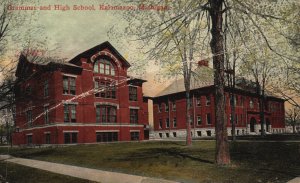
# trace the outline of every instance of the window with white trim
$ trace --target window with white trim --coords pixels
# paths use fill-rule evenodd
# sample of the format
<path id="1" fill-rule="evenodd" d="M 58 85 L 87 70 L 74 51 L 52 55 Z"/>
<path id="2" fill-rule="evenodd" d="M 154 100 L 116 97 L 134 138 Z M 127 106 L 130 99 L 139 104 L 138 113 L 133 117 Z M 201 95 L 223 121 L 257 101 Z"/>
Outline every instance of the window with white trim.
<path id="1" fill-rule="evenodd" d="M 206 98 L 206 106 L 209 106 L 211 103 L 211 99 L 209 95 L 207 95 Z"/>
<path id="2" fill-rule="evenodd" d="M 129 86 L 129 100 L 132 101 L 137 101 L 137 87 Z"/>
<path id="3" fill-rule="evenodd" d="M 63 76 L 63 94 L 75 95 L 76 93 L 76 77 Z"/>
<path id="4" fill-rule="evenodd" d="M 51 137 L 50 133 L 46 133 L 48 134 L 45 134 L 45 144 L 51 144 Z"/>
<path id="5" fill-rule="evenodd" d="M 139 132 L 130 132 L 131 139 L 132 141 L 139 140 Z"/>
<path id="6" fill-rule="evenodd" d="M 116 106 L 106 105 L 97 105 L 96 108 L 96 122 L 99 123 L 116 123 L 117 121 L 117 110 Z"/>
<path id="7" fill-rule="evenodd" d="M 77 138 L 78 134 L 77 132 L 64 132 L 64 143 L 67 144 L 73 143 L 77 143 L 77 142 L 78 136 Z"/>
<path id="8" fill-rule="evenodd" d="M 130 123 L 134 124 L 138 124 L 138 109 L 130 109 Z"/>
<path id="9" fill-rule="evenodd" d="M 173 127 L 176 128 L 177 126 L 177 120 L 175 116 L 173 119 Z"/>
<path id="10" fill-rule="evenodd" d="M 199 116 L 197 116 L 197 125 L 201 125 L 202 123 L 202 118 L 199 114 Z"/>
<path id="11" fill-rule="evenodd" d="M 95 97 L 107 98 L 111 98 L 115 99 L 116 97 L 116 89 L 115 85 L 107 81 L 94 80 L 96 81 L 94 81 L 95 89 Z"/>
<path id="12" fill-rule="evenodd" d="M 44 108 L 44 120 L 45 124 L 48 124 L 49 122 L 49 108 L 50 107 L 46 106 Z"/>
<path id="13" fill-rule="evenodd" d="M 44 97 L 45 97 L 49 96 L 49 82 L 47 79 L 44 83 Z"/>
<path id="14" fill-rule="evenodd" d="M 210 113 L 207 113 L 206 116 L 206 120 L 207 124 L 211 124 L 211 117 Z"/>
<path id="15" fill-rule="evenodd" d="M 176 111 L 176 101 L 172 101 L 172 110 L 175 111 Z"/>
<path id="16" fill-rule="evenodd" d="M 99 142 L 109 142 L 118 141 L 118 132 L 96 132 L 96 141 Z"/>
<path id="17" fill-rule="evenodd" d="M 95 61 L 94 66 L 94 73 L 97 73 L 107 75 L 115 76 L 115 68 L 113 64 L 108 60 L 103 58 L 99 58 L 101 59 Z"/>
<path id="18" fill-rule="evenodd" d="M 33 120 L 32 117 L 32 110 L 27 110 L 26 113 L 26 118 L 28 126 L 31 127 L 32 125 Z"/>
<path id="19" fill-rule="evenodd" d="M 161 129 L 163 125 L 162 123 L 162 119 L 159 119 L 159 128 Z"/>
<path id="20" fill-rule="evenodd" d="M 64 122 L 76 122 L 76 104 L 64 104 Z"/>
<path id="21" fill-rule="evenodd" d="M 170 123 L 169 118 L 166 118 L 166 128 L 169 128 L 170 127 Z"/>
<path id="22" fill-rule="evenodd" d="M 196 103 L 197 107 L 201 107 L 201 96 L 200 96 L 196 98 Z"/>

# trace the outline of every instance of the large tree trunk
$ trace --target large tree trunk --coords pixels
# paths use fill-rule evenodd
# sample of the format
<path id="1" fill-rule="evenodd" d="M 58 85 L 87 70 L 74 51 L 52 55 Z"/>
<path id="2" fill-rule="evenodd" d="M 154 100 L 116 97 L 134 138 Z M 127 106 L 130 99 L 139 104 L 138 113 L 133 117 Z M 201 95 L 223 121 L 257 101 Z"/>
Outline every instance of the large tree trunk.
<path id="1" fill-rule="evenodd" d="M 264 107 L 264 87 L 263 90 L 258 82 L 257 80 L 258 93 L 259 99 L 259 107 L 260 115 L 261 131 L 261 136 L 264 137 L 265 135 L 264 123 L 265 123 Z"/>
<path id="2" fill-rule="evenodd" d="M 211 17 L 212 27 L 211 31 L 212 39 L 210 44 L 213 55 L 214 78 L 215 92 L 215 119 L 216 141 L 216 163 L 219 165 L 226 165 L 230 163 L 230 157 L 228 140 L 227 129 L 225 121 L 225 116 L 224 93 L 224 59 L 223 34 L 222 25 L 223 21 L 222 14 L 222 6 L 223 0 L 211 0 L 210 2 L 211 8 L 210 13 Z"/>
<path id="3" fill-rule="evenodd" d="M 192 142 L 191 131 L 190 119 L 191 121 L 190 108 L 191 104 L 190 97 L 190 91 L 186 91 L 186 102 L 187 100 L 186 107 L 186 133 L 187 133 L 186 138 L 186 144 L 187 146 L 191 146 Z"/>

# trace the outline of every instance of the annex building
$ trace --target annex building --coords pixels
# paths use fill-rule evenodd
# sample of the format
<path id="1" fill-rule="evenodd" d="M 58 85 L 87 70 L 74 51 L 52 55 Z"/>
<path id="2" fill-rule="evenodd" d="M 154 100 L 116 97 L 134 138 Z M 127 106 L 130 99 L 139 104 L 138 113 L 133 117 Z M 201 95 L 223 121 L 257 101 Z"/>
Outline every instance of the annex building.
<path id="1" fill-rule="evenodd" d="M 20 56 L 16 72 L 17 81 L 15 86 L 16 104 L 16 119 L 15 124 L 16 130 L 13 136 L 13 145 L 32 144 L 59 144 L 82 143 L 93 143 L 100 142 L 141 140 L 148 139 L 149 135 L 148 114 L 147 101 L 144 102 L 142 84 L 147 81 L 128 76 L 127 71 L 131 64 L 108 42 L 105 42 L 81 53 L 66 63 L 60 63 L 49 61 L 41 63 L 37 62 L 33 62 L 23 55 Z"/>
<path id="2" fill-rule="evenodd" d="M 185 96 L 184 80 L 182 78 L 174 81 L 168 86 L 158 93 L 152 98 L 153 102 L 153 133 L 151 134 L 151 138 L 181 138 L 186 137 L 186 104 L 187 102 Z M 192 119 L 190 119 L 191 123 L 191 134 L 193 138 L 212 136 L 215 136 L 215 122 L 214 93 L 213 75 L 212 72 L 206 72 L 211 69 L 209 67 L 203 68 L 203 66 L 208 66 L 207 61 L 199 61 L 200 67 L 198 67 L 196 72 L 200 73 L 200 77 L 191 80 L 191 88 L 190 93 L 191 101 L 190 112 Z M 235 111 L 235 135 L 259 135 L 261 127 L 260 121 L 259 98 L 256 91 L 255 84 L 248 81 L 242 78 L 236 80 L 236 87 L 234 91 Z M 285 117 L 284 100 L 276 97 L 267 92 L 265 100 L 265 107 L 264 112 L 265 118 L 264 129 L 267 134 L 274 133 L 285 133 Z M 232 134 L 231 113 L 229 88 L 225 88 L 225 118 L 227 125 L 228 136 Z"/>

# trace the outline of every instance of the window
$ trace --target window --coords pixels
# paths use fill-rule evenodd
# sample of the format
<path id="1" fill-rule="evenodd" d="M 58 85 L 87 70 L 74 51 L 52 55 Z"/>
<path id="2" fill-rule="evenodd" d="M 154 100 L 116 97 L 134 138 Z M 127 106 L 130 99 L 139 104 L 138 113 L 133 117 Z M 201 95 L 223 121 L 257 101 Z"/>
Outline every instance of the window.
<path id="1" fill-rule="evenodd" d="M 116 123 L 116 112 L 117 110 L 115 106 L 105 105 L 97 105 L 96 108 L 96 122 L 99 123 Z"/>
<path id="2" fill-rule="evenodd" d="M 130 109 L 130 123 L 138 124 L 138 109 Z"/>
<path id="3" fill-rule="evenodd" d="M 197 131 L 197 136 L 202 136 L 201 131 Z"/>
<path id="4" fill-rule="evenodd" d="M 118 132 L 96 132 L 96 141 L 99 142 L 109 142 L 118 141 Z"/>
<path id="5" fill-rule="evenodd" d="M 44 83 L 44 94 L 45 98 L 47 96 L 49 96 L 49 84 L 47 79 Z"/>
<path id="6" fill-rule="evenodd" d="M 32 93 L 32 88 L 29 84 L 27 87 L 26 85 L 25 92 L 26 95 L 31 95 Z"/>
<path id="7" fill-rule="evenodd" d="M 98 59 L 100 60 L 95 61 L 94 66 L 94 73 L 98 73 L 108 75 L 115 76 L 115 69 L 113 65 L 109 60 L 102 58 Z"/>
<path id="8" fill-rule="evenodd" d="M 129 100 L 132 101 L 137 101 L 137 87 L 129 86 Z"/>
<path id="9" fill-rule="evenodd" d="M 63 94 L 67 94 L 74 95 L 76 94 L 76 78 L 74 77 L 63 76 Z"/>
<path id="10" fill-rule="evenodd" d="M 49 122 L 49 110 L 48 106 L 45 106 L 44 109 L 44 118 L 45 124 L 48 124 Z"/>
<path id="11" fill-rule="evenodd" d="M 169 138 L 169 133 L 166 133 L 166 137 Z"/>
<path id="12" fill-rule="evenodd" d="M 197 97 L 196 99 L 196 103 L 197 107 L 201 107 L 201 97 Z"/>
<path id="13" fill-rule="evenodd" d="M 188 119 L 189 121 L 191 126 L 193 126 L 193 119 L 190 115 Z"/>
<path id="14" fill-rule="evenodd" d="M 207 136 L 211 136 L 211 131 L 209 130 L 207 131 L 205 132 L 207 132 Z"/>
<path id="15" fill-rule="evenodd" d="M 50 135 L 50 133 L 46 133 L 48 134 L 45 134 L 45 144 L 51 144 Z"/>
<path id="16" fill-rule="evenodd" d="M 167 104 L 169 103 L 165 104 L 165 112 L 168 112 L 169 110 L 169 104 Z"/>
<path id="17" fill-rule="evenodd" d="M 159 119 L 159 127 L 161 130 L 162 126 L 162 119 Z"/>
<path id="18" fill-rule="evenodd" d="M 159 133 L 160 138 L 162 138 L 162 133 Z"/>
<path id="19" fill-rule="evenodd" d="M 240 123 L 243 124 L 243 114 L 240 114 Z"/>
<path id="20" fill-rule="evenodd" d="M 76 122 L 76 105 L 74 104 L 64 104 L 64 122 Z"/>
<path id="21" fill-rule="evenodd" d="M 160 104 L 158 104 L 158 112 L 161 112 L 162 110 L 162 105 Z"/>
<path id="22" fill-rule="evenodd" d="M 211 124 L 211 118 L 210 113 L 207 113 L 206 116 L 206 120 L 207 124 Z"/>
<path id="23" fill-rule="evenodd" d="M 176 111 L 176 102 L 174 100 L 172 103 L 172 110 L 175 111 Z"/>
<path id="24" fill-rule="evenodd" d="M 96 80 L 94 83 L 95 87 L 95 97 L 108 98 L 114 98 L 112 99 L 116 98 L 116 89 L 115 85 L 114 85 L 109 82 Z"/>
<path id="25" fill-rule="evenodd" d="M 67 144 L 73 143 L 77 143 L 77 132 L 71 132 L 69 133 L 64 133 L 64 143 Z"/>
<path id="26" fill-rule="evenodd" d="M 234 105 L 237 106 L 237 102 L 238 98 L 235 94 L 233 98 L 234 100 Z"/>
<path id="27" fill-rule="evenodd" d="M 249 106 L 252 110 L 254 108 L 254 104 L 253 99 L 250 99 L 249 104 Z"/>
<path id="28" fill-rule="evenodd" d="M 139 132 L 130 132 L 131 138 L 131 140 L 139 140 Z"/>
<path id="29" fill-rule="evenodd" d="M 173 132 L 173 137 L 177 137 L 177 136 L 176 132 Z"/>
<path id="30" fill-rule="evenodd" d="M 240 106 L 243 106 L 244 104 L 244 97 L 242 95 L 240 98 Z"/>
<path id="31" fill-rule="evenodd" d="M 170 126 L 169 118 L 166 118 L 166 128 L 169 128 Z"/>
<path id="32" fill-rule="evenodd" d="M 173 127 L 176 128 L 177 126 L 177 120 L 175 116 L 173 119 Z"/>
<path id="33" fill-rule="evenodd" d="M 201 116 L 197 116 L 197 125 L 201 125 L 202 124 L 202 120 Z"/>
<path id="34" fill-rule="evenodd" d="M 32 110 L 28 110 L 27 112 L 26 110 L 26 117 L 28 126 L 31 127 L 32 125 L 33 120 L 32 119 Z"/>
<path id="35" fill-rule="evenodd" d="M 211 100 L 209 95 L 207 95 L 206 98 L 206 106 L 209 106 L 211 104 Z"/>
<path id="36" fill-rule="evenodd" d="M 30 144 L 28 145 L 32 144 L 32 135 L 27 135 L 27 144 Z"/>
<path id="37" fill-rule="evenodd" d="M 193 99 L 189 99 L 188 101 L 189 101 L 188 105 L 189 103 L 189 108 L 192 108 L 193 106 Z"/>

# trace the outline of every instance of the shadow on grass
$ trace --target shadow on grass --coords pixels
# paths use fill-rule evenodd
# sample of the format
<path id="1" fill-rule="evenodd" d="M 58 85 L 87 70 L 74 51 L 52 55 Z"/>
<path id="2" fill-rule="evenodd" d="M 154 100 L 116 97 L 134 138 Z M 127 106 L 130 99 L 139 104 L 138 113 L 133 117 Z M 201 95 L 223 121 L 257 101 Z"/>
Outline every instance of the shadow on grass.
<path id="1" fill-rule="evenodd" d="M 18 157 L 25 158 L 29 158 L 45 156 L 49 156 L 55 153 L 57 151 L 54 149 L 42 149 L 38 150 L 34 149 L 27 149 L 25 150 L 26 149 L 15 152 L 11 153 L 11 155 Z"/>
<path id="2" fill-rule="evenodd" d="M 296 174 L 296 173 L 284 171 L 279 170 L 275 169 L 261 168 L 257 169 L 258 172 L 264 172 L 262 171 L 267 172 L 273 174 L 277 173 L 278 174 L 286 175 L 288 176 L 295 177 L 300 176 Z"/>
<path id="3" fill-rule="evenodd" d="M 184 159 L 188 159 L 199 162 L 204 163 L 210 164 L 214 164 L 214 162 L 209 160 L 204 159 L 190 155 L 191 154 L 186 153 L 179 149 L 175 148 L 151 148 L 153 149 L 149 149 L 134 153 L 132 153 L 129 155 L 119 159 L 120 160 L 131 160 L 129 161 L 140 159 L 144 159 L 157 158 L 161 156 L 169 156 L 174 158 L 178 158 L 179 157 Z"/>

